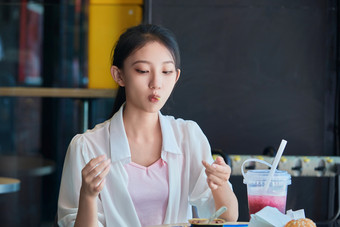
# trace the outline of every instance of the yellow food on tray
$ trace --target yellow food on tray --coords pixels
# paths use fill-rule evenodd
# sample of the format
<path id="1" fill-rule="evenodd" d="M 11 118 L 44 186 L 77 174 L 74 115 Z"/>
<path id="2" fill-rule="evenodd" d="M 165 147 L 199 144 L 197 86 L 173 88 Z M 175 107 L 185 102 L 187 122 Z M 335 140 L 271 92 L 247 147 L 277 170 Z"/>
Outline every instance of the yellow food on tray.
<path id="1" fill-rule="evenodd" d="M 198 218 L 192 218 L 194 219 L 190 219 L 189 222 L 191 224 L 195 224 L 199 225 L 204 224 L 206 225 L 208 223 L 208 219 Z M 221 219 L 215 219 L 210 223 L 209 224 L 209 225 L 222 224 L 226 223 L 225 220 Z"/>

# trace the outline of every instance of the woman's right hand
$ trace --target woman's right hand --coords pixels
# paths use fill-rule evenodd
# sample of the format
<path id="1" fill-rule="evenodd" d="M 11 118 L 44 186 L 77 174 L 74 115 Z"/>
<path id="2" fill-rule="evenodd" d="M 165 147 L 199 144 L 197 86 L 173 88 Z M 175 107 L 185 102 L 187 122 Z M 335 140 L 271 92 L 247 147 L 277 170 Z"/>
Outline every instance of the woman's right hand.
<path id="1" fill-rule="evenodd" d="M 101 190 L 102 190 L 105 184 L 105 178 L 109 171 L 110 167 L 111 160 L 109 159 L 106 160 L 106 155 L 102 155 L 97 157 L 90 160 L 82 170 L 82 179 L 81 192 L 80 190 L 81 195 L 86 197 L 89 198 L 96 198 Z"/>

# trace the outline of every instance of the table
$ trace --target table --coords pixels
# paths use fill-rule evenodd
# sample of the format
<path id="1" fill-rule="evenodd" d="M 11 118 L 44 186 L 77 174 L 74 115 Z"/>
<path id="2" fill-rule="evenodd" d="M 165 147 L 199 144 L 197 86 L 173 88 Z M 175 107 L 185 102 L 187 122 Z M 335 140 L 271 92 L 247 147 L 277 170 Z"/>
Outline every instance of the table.
<path id="1" fill-rule="evenodd" d="M 167 224 L 161 225 L 151 226 L 147 226 L 150 227 L 190 227 L 190 224 L 188 223 L 178 223 L 176 224 Z"/>
<path id="2" fill-rule="evenodd" d="M 12 178 L 0 177 L 0 194 L 15 192 L 20 190 L 20 180 Z"/>
<path id="3" fill-rule="evenodd" d="M 151 226 L 149 227 L 190 227 L 190 224 L 188 223 L 179 223 L 175 224 L 167 224 L 163 225 Z M 226 223 L 222 225 L 225 226 L 235 226 L 233 227 L 242 226 L 246 226 L 250 223 L 248 222 L 226 222 Z"/>

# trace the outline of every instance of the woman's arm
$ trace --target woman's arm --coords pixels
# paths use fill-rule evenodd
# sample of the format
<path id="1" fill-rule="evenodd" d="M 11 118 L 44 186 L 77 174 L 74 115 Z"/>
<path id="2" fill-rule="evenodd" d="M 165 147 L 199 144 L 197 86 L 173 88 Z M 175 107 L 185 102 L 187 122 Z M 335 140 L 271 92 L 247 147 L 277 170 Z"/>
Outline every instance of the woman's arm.
<path id="1" fill-rule="evenodd" d="M 82 185 L 80 191 L 79 204 L 78 211 L 74 227 L 98 226 L 97 207 L 97 197 L 99 193 L 103 188 L 105 184 L 105 177 L 108 173 L 110 168 L 110 159 L 106 160 L 106 155 L 101 155 L 100 157 L 94 158 L 83 168 L 82 173 Z"/>
<path id="2" fill-rule="evenodd" d="M 212 192 L 214 198 L 216 210 L 223 206 L 227 206 L 227 211 L 220 216 L 222 218 L 228 221 L 237 221 L 238 217 L 238 202 L 236 197 L 234 193 L 229 185 L 229 180 L 231 172 L 231 168 L 225 163 L 222 157 L 217 157 L 215 162 L 211 166 L 205 161 L 201 161 L 206 169 L 205 171 L 207 176 L 207 182 Z"/>

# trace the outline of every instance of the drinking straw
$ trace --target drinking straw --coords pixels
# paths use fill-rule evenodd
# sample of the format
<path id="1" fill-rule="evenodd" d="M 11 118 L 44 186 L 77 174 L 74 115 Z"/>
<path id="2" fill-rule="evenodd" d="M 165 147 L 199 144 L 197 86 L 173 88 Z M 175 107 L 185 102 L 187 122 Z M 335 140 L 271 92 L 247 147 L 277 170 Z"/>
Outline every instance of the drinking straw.
<path id="1" fill-rule="evenodd" d="M 228 209 L 224 206 L 223 206 L 219 209 L 209 218 L 208 222 L 209 223 L 207 224 L 212 223 L 213 220 L 217 218 L 227 210 Z"/>
<path id="2" fill-rule="evenodd" d="M 269 184 L 275 172 L 281 157 L 283 153 L 285 147 L 287 143 L 287 141 L 286 140 L 282 140 L 277 153 L 274 160 L 270 171 L 267 179 L 265 183 L 264 190 L 266 192 L 268 190 Z"/>

